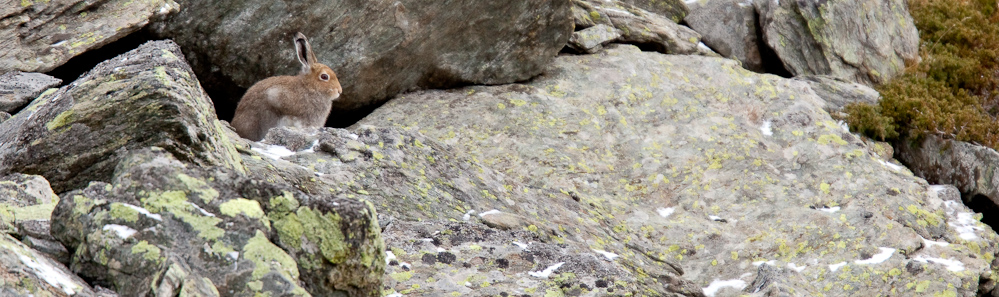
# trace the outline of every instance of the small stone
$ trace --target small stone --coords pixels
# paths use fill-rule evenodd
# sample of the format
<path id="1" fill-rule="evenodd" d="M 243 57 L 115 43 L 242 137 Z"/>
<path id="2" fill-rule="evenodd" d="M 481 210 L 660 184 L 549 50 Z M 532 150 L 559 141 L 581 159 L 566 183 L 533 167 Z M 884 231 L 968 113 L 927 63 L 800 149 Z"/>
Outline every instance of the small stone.
<path id="1" fill-rule="evenodd" d="M 622 35 L 621 31 L 610 26 L 599 24 L 598 25 L 579 31 L 573 33 L 569 41 L 569 46 L 583 53 L 591 54 L 600 50 L 602 46 L 613 41 Z"/>

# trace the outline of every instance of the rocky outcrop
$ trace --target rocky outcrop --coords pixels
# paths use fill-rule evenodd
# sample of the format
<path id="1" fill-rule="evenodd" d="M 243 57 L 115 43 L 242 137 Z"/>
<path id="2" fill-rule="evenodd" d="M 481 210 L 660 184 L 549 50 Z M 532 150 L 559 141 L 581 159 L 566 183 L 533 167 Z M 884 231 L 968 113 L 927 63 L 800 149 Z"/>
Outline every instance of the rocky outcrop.
<path id="1" fill-rule="evenodd" d="M 199 77 L 214 81 L 220 77 L 244 88 L 268 76 L 294 74 L 300 68 L 290 42 L 296 30 L 307 34 L 320 61 L 334 68 L 344 88 L 344 93 L 335 104 L 334 110 L 345 110 L 379 103 L 400 92 L 420 88 L 431 88 L 470 84 L 498 84 L 525 80 L 539 74 L 564 45 L 572 31 L 568 0 L 495 2 L 468 0 L 453 2 L 399 1 L 338 1 L 321 5 L 301 2 L 277 4 L 268 2 L 224 1 L 180 1 L 184 9 L 168 21 L 153 26 L 160 36 L 171 38 L 183 47 Z"/>
<path id="2" fill-rule="evenodd" d="M 259 294 L 278 296 L 335 296 L 378 296 L 381 280 L 377 278 L 353 278 L 359 274 L 370 273 L 380 277 L 384 269 L 384 250 L 372 206 L 362 201 L 306 194 L 285 184 L 277 184 L 219 167 L 207 169 L 182 163 L 164 150 L 155 147 L 136 151 L 123 158 L 110 183 L 94 182 L 84 189 L 65 193 L 53 216 L 53 234 L 74 251 L 72 262 L 73 271 L 100 284 L 114 288 L 124 296 L 138 296 L 150 291 L 160 296 L 174 296 L 181 293 L 202 296 L 253 296 Z"/>
<path id="3" fill-rule="evenodd" d="M 572 14 L 576 30 L 584 30 L 579 34 L 586 34 L 584 29 L 600 25 L 604 25 L 615 28 L 621 32 L 621 36 L 614 38 L 611 42 L 641 45 L 651 50 L 669 54 L 693 54 L 714 55 L 712 51 L 705 47 L 699 47 L 700 35 L 689 28 L 677 24 L 678 21 L 640 8 L 622 1 L 603 1 L 573 0 Z M 571 47 L 579 49 L 593 48 L 578 40 L 587 40 L 577 37 Z"/>
<path id="4" fill-rule="evenodd" d="M 764 42 L 774 50 L 788 71 L 795 75 L 828 75 L 871 86 L 883 83 L 900 73 L 904 67 L 918 61 L 918 33 L 904 1 L 895 0 L 889 1 L 870 0 L 856 1 L 790 1 L 762 0 L 753 2 L 759 14 Z"/>
<path id="5" fill-rule="evenodd" d="M 216 118 L 214 109 L 176 45 L 168 40 L 148 43 L 133 51 L 99 64 L 84 76 L 57 91 L 45 93 L 12 118 L 0 123 L 0 174 L 17 172 L 44 176 L 51 184 L 54 191 L 60 193 L 83 186 L 92 181 L 109 181 L 121 151 L 152 146 L 162 147 L 181 160 L 200 166 L 220 166 L 238 170 L 242 168 L 235 150 Z"/>
<path id="6" fill-rule="evenodd" d="M 753 71 L 760 72 L 764 71 L 763 61 L 760 51 L 757 28 L 758 19 L 752 1 L 734 0 L 706 0 L 702 1 L 690 1 L 690 13 L 683 19 L 692 29 L 700 34 L 704 43 L 720 55 L 741 61 L 745 68 Z"/>
<path id="7" fill-rule="evenodd" d="M 0 112 L 14 112 L 28 104 L 32 100 L 48 89 L 59 85 L 62 81 L 56 78 L 40 73 L 27 73 L 15 71 L 0 75 Z M 0 119 L 1 122 L 6 119 Z"/>
<path id="8" fill-rule="evenodd" d="M 940 294 L 965 295 L 991 291 L 995 285 L 979 288 L 977 284 L 992 284 L 990 263 L 996 256 L 995 232 L 975 219 L 967 207 L 938 195 L 937 190 L 902 167 L 880 159 L 867 145 L 834 122 L 823 109 L 824 104 L 804 82 L 748 72 L 731 60 L 691 56 L 673 56 L 642 52 L 631 46 L 620 46 L 596 56 L 561 56 L 547 75 L 525 84 L 410 93 L 393 100 L 358 124 L 400 128 L 452 147 L 455 154 L 497 170 L 506 184 L 470 198 L 474 201 L 496 201 L 502 203 L 496 210 L 522 216 L 541 239 L 571 245 L 581 244 L 620 256 L 610 260 L 636 275 L 635 285 L 642 288 L 660 276 L 672 275 L 702 288 L 705 295 L 738 294 L 760 276 L 757 264 L 791 269 L 794 276 L 773 289 L 794 288 L 831 295 Z M 439 271 L 433 279 L 463 279 L 467 277 Z M 541 271 L 553 263 L 545 261 L 530 271 Z M 454 291 L 434 286 L 440 295 Z M 397 284 L 396 291 L 410 289 Z M 433 112 L 435 117 L 417 116 Z"/>
<path id="9" fill-rule="evenodd" d="M 63 64 L 73 57 L 91 49 L 95 49 L 141 29 L 150 22 L 159 19 L 177 11 L 179 6 L 173 0 L 115 0 L 105 1 L 59 0 L 38 1 L 25 0 L 19 2 L 7 1 L 0 10 L 0 74 L 12 71 L 39 72 L 48 72 Z"/>
<path id="10" fill-rule="evenodd" d="M 262 173 L 280 183 L 296 184 L 306 192 L 328 193 L 333 196 L 371 201 L 378 209 L 380 222 L 385 228 L 384 238 L 394 252 L 387 255 L 388 267 L 384 282 L 390 289 L 408 296 L 459 294 L 463 296 L 494 296 L 501 293 L 530 295 L 534 292 L 583 292 L 625 295 L 653 291 L 669 296 L 690 295 L 699 291 L 698 286 L 682 278 L 683 272 L 673 260 L 665 258 L 642 264 L 638 260 L 612 261 L 614 254 L 590 247 L 587 243 L 562 237 L 557 225 L 541 224 L 535 215 L 553 215 L 549 205 L 535 203 L 556 192 L 548 191 L 527 191 L 512 195 L 506 195 L 518 181 L 511 180 L 494 167 L 456 152 L 453 146 L 425 137 L 418 131 L 363 126 L 352 129 L 325 129 L 315 132 L 279 128 L 271 130 L 263 144 L 247 143 L 251 156 L 245 159 L 251 172 Z M 556 208 L 567 224 L 581 218 L 575 214 L 586 210 L 570 205 Z M 590 224 L 573 226 L 585 234 L 603 233 Z M 514 267 L 488 263 L 491 261 L 514 263 Z M 498 229 L 487 229 L 479 220 Z M 524 244 L 526 252 L 511 240 Z M 480 274 L 500 267 L 485 277 Z M 549 277 L 559 282 L 546 281 Z M 560 262 L 565 266 L 553 267 Z"/>

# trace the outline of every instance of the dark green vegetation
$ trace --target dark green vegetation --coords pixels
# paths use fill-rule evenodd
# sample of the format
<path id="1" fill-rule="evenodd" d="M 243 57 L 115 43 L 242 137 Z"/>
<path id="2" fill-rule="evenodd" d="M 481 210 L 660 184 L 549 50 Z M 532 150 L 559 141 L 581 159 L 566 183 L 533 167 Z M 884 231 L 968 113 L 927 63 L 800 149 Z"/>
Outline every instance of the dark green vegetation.
<path id="1" fill-rule="evenodd" d="M 909 10 L 920 33 L 922 62 L 917 65 L 908 65 L 904 74 L 877 88 L 883 97 L 879 105 L 857 104 L 847 106 L 847 121 L 854 130 L 880 140 L 896 140 L 908 137 L 917 138 L 929 132 L 963 141 L 974 142 L 994 148 L 999 147 L 999 122 L 995 119 L 999 111 L 999 21 L 999 13 L 996 0 L 909 0 Z"/>

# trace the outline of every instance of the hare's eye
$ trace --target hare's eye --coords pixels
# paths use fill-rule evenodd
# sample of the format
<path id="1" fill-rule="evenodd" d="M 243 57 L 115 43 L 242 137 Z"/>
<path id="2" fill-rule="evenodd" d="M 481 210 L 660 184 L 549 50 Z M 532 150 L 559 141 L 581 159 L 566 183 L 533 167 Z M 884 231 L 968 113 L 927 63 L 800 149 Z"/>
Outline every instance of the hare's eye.
<path id="1" fill-rule="evenodd" d="M 320 79 L 324 81 L 328 81 L 329 79 L 329 75 L 324 73 L 323 72 L 320 76 Z"/>

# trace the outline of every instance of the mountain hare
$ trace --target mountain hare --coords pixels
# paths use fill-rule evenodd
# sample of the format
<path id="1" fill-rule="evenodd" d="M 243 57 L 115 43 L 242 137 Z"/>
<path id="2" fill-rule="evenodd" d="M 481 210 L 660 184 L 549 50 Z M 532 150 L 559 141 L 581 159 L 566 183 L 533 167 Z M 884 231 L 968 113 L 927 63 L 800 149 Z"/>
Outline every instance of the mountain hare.
<path id="1" fill-rule="evenodd" d="M 297 33 L 294 41 L 297 57 L 303 66 L 298 76 L 280 76 L 270 77 L 256 83 L 249 88 L 239 102 L 231 125 L 241 137 L 254 141 L 262 140 L 270 128 L 282 126 L 297 127 L 322 127 L 330 113 L 333 101 L 339 98 L 342 89 L 337 77 L 330 67 L 319 63 L 305 35 Z"/>

